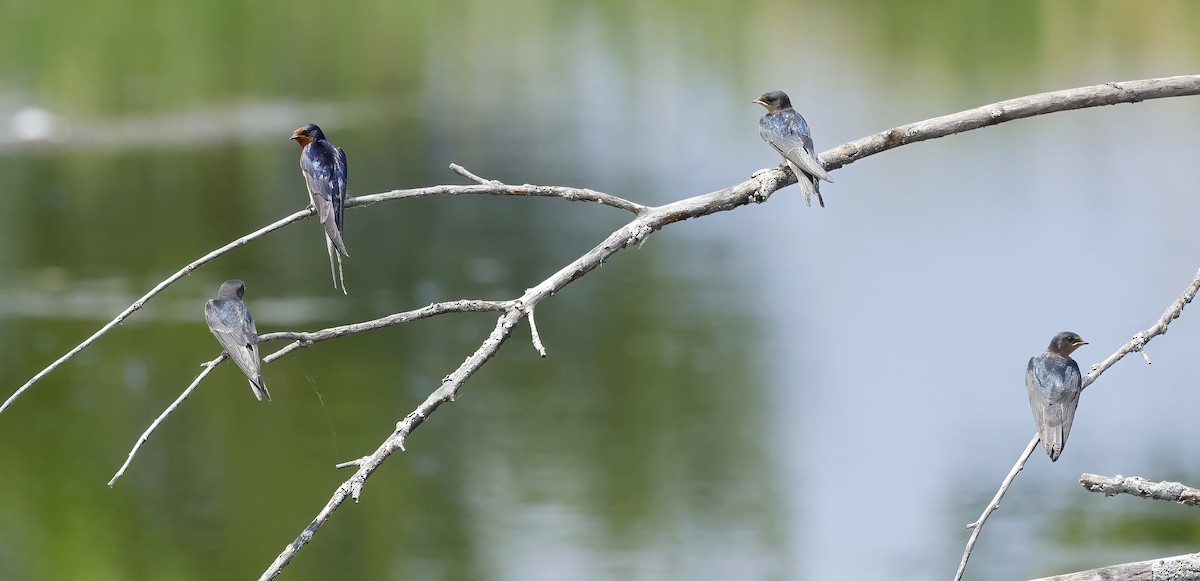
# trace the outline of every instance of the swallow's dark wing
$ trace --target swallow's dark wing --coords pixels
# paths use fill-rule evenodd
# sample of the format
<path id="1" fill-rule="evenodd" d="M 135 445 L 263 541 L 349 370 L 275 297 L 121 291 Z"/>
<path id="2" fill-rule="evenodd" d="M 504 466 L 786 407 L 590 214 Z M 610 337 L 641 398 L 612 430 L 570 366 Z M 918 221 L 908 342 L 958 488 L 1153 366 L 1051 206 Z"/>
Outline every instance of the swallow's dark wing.
<path id="1" fill-rule="evenodd" d="M 342 148 L 338 147 L 334 149 L 336 153 L 335 159 L 334 180 L 336 193 L 332 199 L 334 207 L 334 214 L 335 222 L 340 233 L 344 233 L 344 212 L 347 195 L 348 167 L 345 153 Z"/>
<path id="2" fill-rule="evenodd" d="M 307 186 L 318 216 L 330 240 L 342 255 L 348 256 L 340 231 L 340 211 L 344 194 L 344 170 L 341 175 L 343 186 L 339 195 L 338 155 L 334 148 L 326 141 L 316 141 L 306 146 L 301 154 L 300 164 Z"/>
<path id="3" fill-rule="evenodd" d="M 1062 389 L 1055 401 L 1056 409 L 1061 413 L 1062 423 L 1062 443 L 1064 447 L 1071 430 L 1078 405 L 1081 392 L 1082 376 L 1077 363 L 1072 359 L 1068 358 L 1062 370 Z"/>
<path id="4" fill-rule="evenodd" d="M 801 115 L 793 110 L 785 110 L 776 114 L 763 116 L 760 122 L 760 136 L 770 144 L 786 159 L 808 174 L 832 183 L 833 179 L 818 162 L 813 149 L 813 143 L 806 123 Z"/>
<path id="5" fill-rule="evenodd" d="M 1046 449 L 1053 459 L 1054 453 L 1047 439 L 1044 428 L 1046 411 L 1050 401 L 1042 386 L 1040 378 L 1043 372 L 1043 367 L 1040 361 L 1041 356 L 1035 356 L 1030 359 L 1027 365 L 1025 380 L 1029 402 L 1038 434 Z"/>
<path id="6" fill-rule="evenodd" d="M 257 399 L 271 401 L 263 379 L 258 346 L 258 336 L 254 322 L 244 304 L 237 300 L 208 300 L 205 305 L 205 319 L 209 328 L 229 357 L 244 373 Z"/>

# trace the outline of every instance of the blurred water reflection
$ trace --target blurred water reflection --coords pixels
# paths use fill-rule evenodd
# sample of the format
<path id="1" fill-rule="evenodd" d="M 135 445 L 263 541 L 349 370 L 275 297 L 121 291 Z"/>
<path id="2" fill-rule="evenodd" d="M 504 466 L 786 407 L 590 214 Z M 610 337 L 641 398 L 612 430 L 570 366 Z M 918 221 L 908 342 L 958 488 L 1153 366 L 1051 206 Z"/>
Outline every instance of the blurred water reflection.
<path id="1" fill-rule="evenodd" d="M 1090 341 L 1080 365 L 1100 360 L 1159 315 L 1196 272 L 1196 100 L 1177 99 L 1043 117 L 895 150 L 838 171 L 824 211 L 807 210 L 790 189 L 759 206 L 671 227 L 542 304 L 537 319 L 551 357 L 538 359 L 524 329 L 470 382 L 463 400 L 440 411 L 296 559 L 286 578 L 564 579 L 925 578 L 951 575 L 972 521 L 1033 431 L 1022 384 L 1024 362 L 1056 331 L 1072 327 Z M 786 89 L 810 121 L 819 151 L 885 128 L 1022 94 L 1197 70 L 1199 9 L 1188 2 L 1097 6 L 1074 2 L 985 5 L 930 1 L 839 4 L 762 2 L 283 4 L 8 3 L 0 14 L 0 167 L 10 202 L 0 234 L 0 376 L 6 395 L 162 278 L 208 251 L 306 204 L 290 130 L 314 120 L 349 154 L 353 195 L 460 180 L 445 168 L 456 161 L 488 179 L 587 186 L 652 204 L 728 186 L 777 161 L 757 137 L 755 95 Z M 222 279 L 243 277 L 261 331 L 313 329 L 461 297 L 512 298 L 585 251 L 628 217 L 609 208 L 551 200 L 452 198 L 377 205 L 347 214 L 347 299 L 330 289 L 320 226 L 310 221 L 288 227 L 195 273 L 30 392 L 0 419 L 0 490 L 13 501 L 0 511 L 0 577 L 18 579 L 200 579 L 253 577 L 305 526 L 345 475 L 331 466 L 369 451 L 486 336 L 492 315 L 444 317 L 315 346 L 266 367 L 275 402 L 256 406 L 236 369 L 226 365 L 155 435 L 115 490 L 103 486 L 139 433 L 218 350 L 199 314 Z M 1122 362 L 1087 392 L 1070 446 L 1056 465 L 1035 457 L 984 532 L 969 571 L 976 580 L 1026 577 L 1185 552 L 1200 531 L 1178 508 L 1089 495 L 1074 483 L 1081 471 L 1199 482 L 1200 427 L 1192 418 L 1199 327 L 1188 313 L 1149 349 L 1155 363 Z"/>

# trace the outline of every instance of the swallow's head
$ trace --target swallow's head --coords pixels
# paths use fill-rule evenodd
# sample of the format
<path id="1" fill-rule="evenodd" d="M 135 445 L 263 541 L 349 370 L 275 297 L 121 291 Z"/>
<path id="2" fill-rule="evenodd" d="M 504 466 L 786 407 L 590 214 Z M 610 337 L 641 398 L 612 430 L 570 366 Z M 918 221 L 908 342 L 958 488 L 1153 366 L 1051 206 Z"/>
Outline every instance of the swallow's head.
<path id="1" fill-rule="evenodd" d="M 240 300 L 244 295 L 245 288 L 243 280 L 234 279 L 225 281 L 220 287 L 217 296 L 218 299 L 231 299 L 235 298 Z"/>
<path id="2" fill-rule="evenodd" d="M 319 127 L 314 124 L 308 123 L 296 129 L 290 139 L 296 140 L 302 148 L 311 142 L 326 139 Z"/>
<path id="3" fill-rule="evenodd" d="M 1080 347 L 1087 344 L 1077 333 L 1064 331 L 1055 335 L 1047 349 L 1047 350 L 1063 356 L 1068 356 L 1074 351 Z"/>
<path id="4" fill-rule="evenodd" d="M 783 109 L 787 109 L 793 107 L 787 94 L 781 91 L 772 91 L 762 95 L 752 103 L 760 104 L 765 107 L 769 113 L 773 113 Z"/>

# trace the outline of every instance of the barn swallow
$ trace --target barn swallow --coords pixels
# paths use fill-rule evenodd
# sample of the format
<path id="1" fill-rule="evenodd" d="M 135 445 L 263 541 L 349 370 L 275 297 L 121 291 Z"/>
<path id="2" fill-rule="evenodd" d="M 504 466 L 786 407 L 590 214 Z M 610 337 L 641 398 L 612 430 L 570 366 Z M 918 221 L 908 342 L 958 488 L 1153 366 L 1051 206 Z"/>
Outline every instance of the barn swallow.
<path id="1" fill-rule="evenodd" d="M 773 91 L 764 94 L 752 102 L 764 106 L 768 112 L 760 120 L 760 136 L 777 151 L 792 170 L 802 190 L 806 204 L 811 207 L 811 196 L 815 193 L 821 206 L 826 206 L 820 193 L 818 179 L 832 183 L 833 179 L 820 164 L 814 152 L 813 144 L 808 126 L 803 116 L 794 110 L 788 95 L 781 91 Z"/>
<path id="2" fill-rule="evenodd" d="M 1072 426 L 1082 388 L 1082 376 L 1077 363 L 1068 356 L 1080 346 L 1088 344 L 1075 332 L 1060 332 L 1054 336 L 1045 352 L 1030 359 L 1027 366 L 1026 383 L 1029 400 L 1039 437 L 1052 461 L 1056 461 L 1061 454 Z"/>
<path id="3" fill-rule="evenodd" d="M 343 218 L 346 199 L 348 171 L 345 152 L 329 142 L 319 127 L 313 124 L 307 124 L 296 129 L 290 139 L 296 140 L 301 147 L 300 165 L 313 206 L 326 234 L 327 246 L 335 289 L 339 287 L 346 293 L 342 271 L 342 256 L 349 257 L 343 241 L 344 222 Z"/>
<path id="4" fill-rule="evenodd" d="M 261 369 L 258 344 L 258 336 L 254 321 L 242 299 L 245 289 L 243 281 L 234 279 L 226 281 L 220 286 L 216 299 L 209 299 L 205 305 L 205 317 L 208 327 L 230 358 L 245 374 L 257 399 L 270 401 L 270 396 L 265 386 Z"/>

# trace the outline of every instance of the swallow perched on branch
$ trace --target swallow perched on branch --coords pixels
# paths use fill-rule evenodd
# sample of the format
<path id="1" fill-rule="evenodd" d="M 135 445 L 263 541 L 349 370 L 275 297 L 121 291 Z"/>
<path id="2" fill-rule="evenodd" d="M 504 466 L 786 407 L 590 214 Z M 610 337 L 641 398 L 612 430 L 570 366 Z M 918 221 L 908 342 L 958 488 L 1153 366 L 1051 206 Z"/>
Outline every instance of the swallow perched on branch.
<path id="1" fill-rule="evenodd" d="M 340 287 L 346 293 L 342 271 L 342 257 L 349 257 L 343 241 L 344 223 L 343 217 L 346 199 L 348 171 L 345 152 L 329 142 L 319 127 L 313 124 L 307 124 L 296 129 L 290 139 L 296 140 L 301 148 L 300 165 L 313 206 L 326 234 L 327 246 L 335 289 Z"/>
<path id="2" fill-rule="evenodd" d="M 1052 461 L 1056 461 L 1062 452 L 1072 426 L 1082 388 L 1082 376 L 1077 363 L 1068 356 L 1079 347 L 1088 344 L 1075 332 L 1060 332 L 1054 336 L 1045 352 L 1030 359 L 1027 366 L 1026 383 L 1029 400 L 1039 437 Z"/>
<path id="3" fill-rule="evenodd" d="M 264 382 L 261 367 L 258 345 L 259 340 L 255 324 L 242 299 L 245 289 L 243 281 L 234 279 L 226 281 L 220 286 L 216 299 L 209 299 L 204 306 L 206 324 L 230 358 L 244 373 L 256 398 L 261 401 L 271 399 Z"/>
<path id="4" fill-rule="evenodd" d="M 781 91 L 773 91 L 764 94 L 752 102 L 764 106 L 768 112 L 760 120 L 760 136 L 777 151 L 792 170 L 802 190 L 806 204 L 811 207 L 811 196 L 815 193 L 821 206 L 826 206 L 820 193 L 818 179 L 832 183 L 833 179 L 820 164 L 814 152 L 813 144 L 808 126 L 803 116 L 794 110 L 787 94 Z"/>

